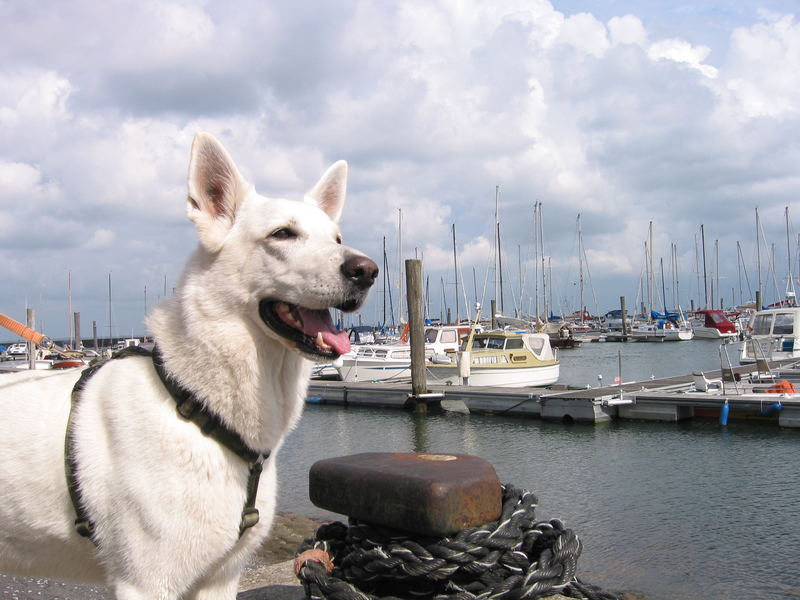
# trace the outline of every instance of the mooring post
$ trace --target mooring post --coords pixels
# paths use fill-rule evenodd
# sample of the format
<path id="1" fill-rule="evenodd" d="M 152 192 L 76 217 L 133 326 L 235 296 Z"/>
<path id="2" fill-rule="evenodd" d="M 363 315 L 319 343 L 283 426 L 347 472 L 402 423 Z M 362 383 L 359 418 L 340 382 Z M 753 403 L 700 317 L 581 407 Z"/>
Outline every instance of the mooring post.
<path id="1" fill-rule="evenodd" d="M 620 299 L 621 312 L 622 322 L 622 329 L 623 337 L 626 341 L 627 337 L 627 333 L 626 310 L 626 300 L 625 296 L 621 296 Z"/>
<path id="2" fill-rule="evenodd" d="M 74 321 L 74 325 L 75 345 L 73 350 L 81 350 L 82 344 L 81 336 L 80 331 L 80 312 L 74 312 L 73 315 Z"/>
<path id="3" fill-rule="evenodd" d="M 427 412 L 429 402 L 439 402 L 442 394 L 427 394 L 425 359 L 425 341 L 423 323 L 424 312 L 422 276 L 422 261 L 417 259 L 407 259 L 405 262 L 406 272 L 408 317 L 409 323 L 409 335 L 411 350 L 411 366 L 412 388 L 409 398 L 409 405 L 416 412 Z"/>
<path id="4" fill-rule="evenodd" d="M 37 350 L 36 346 L 32 341 L 28 340 L 27 343 L 27 349 L 29 370 L 35 369 L 36 365 L 36 356 Z M 27 325 L 31 330 L 35 330 L 35 312 L 33 308 L 27 308 L 26 313 Z"/>

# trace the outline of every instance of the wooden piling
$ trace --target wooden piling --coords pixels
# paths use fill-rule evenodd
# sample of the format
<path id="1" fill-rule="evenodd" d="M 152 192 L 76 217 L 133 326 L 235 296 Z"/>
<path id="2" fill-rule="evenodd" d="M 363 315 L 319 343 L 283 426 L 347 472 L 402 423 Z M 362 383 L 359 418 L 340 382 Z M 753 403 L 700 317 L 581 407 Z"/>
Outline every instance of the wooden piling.
<path id="1" fill-rule="evenodd" d="M 415 412 L 427 412 L 426 402 L 420 398 L 427 394 L 427 389 L 425 365 L 425 343 L 423 323 L 424 307 L 422 289 L 422 261 L 417 259 L 407 259 L 405 262 L 407 290 L 407 300 L 409 327 L 409 337 L 411 349 L 411 367 L 412 387 L 410 400 Z"/>
<path id="2" fill-rule="evenodd" d="M 80 350 L 82 346 L 82 343 L 80 331 L 80 312 L 73 312 L 74 325 L 74 329 L 75 343 L 73 350 Z"/>
<path id="3" fill-rule="evenodd" d="M 625 296 L 621 296 L 620 299 L 621 312 L 622 322 L 622 332 L 625 339 L 627 339 L 628 332 L 627 329 L 627 323 L 626 318 L 627 320 L 626 309 L 626 300 Z"/>

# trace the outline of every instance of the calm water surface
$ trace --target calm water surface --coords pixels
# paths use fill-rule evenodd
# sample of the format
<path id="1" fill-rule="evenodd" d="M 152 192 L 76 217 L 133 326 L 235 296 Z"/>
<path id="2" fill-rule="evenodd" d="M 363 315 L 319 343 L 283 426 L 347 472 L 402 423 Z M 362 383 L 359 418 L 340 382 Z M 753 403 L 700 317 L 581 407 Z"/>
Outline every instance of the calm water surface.
<path id="1" fill-rule="evenodd" d="M 796 464 L 800 431 L 780 429 L 775 423 L 733 423 L 725 430 L 713 421 L 694 421 L 680 424 L 625 422 L 596 425 L 548 423 L 533 419 L 453 414 L 420 417 L 400 411 L 311 405 L 279 454 L 280 509 L 331 518 L 308 501 L 308 469 L 318 459 L 364 452 L 384 451 L 466 453 L 484 457 L 494 465 L 501 480 L 534 491 L 540 500 L 536 518 L 560 518 L 580 536 L 585 546 L 579 562 L 579 576 L 604 588 L 638 591 L 650 599 L 729 599 L 766 600 L 800 597 L 800 471 Z M 562 381 L 578 384 L 596 383 L 598 372 L 611 382 L 617 374 L 617 352 L 623 352 L 623 379 L 657 377 L 719 367 L 718 343 L 696 342 L 669 344 L 590 344 L 572 353 L 562 352 Z"/>

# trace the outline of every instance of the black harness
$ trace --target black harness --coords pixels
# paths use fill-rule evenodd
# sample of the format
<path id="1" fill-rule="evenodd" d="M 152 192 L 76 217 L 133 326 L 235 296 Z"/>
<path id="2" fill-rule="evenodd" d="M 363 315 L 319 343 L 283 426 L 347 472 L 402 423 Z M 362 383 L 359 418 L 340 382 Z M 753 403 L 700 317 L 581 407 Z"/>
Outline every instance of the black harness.
<path id="1" fill-rule="evenodd" d="M 133 356 L 145 356 L 152 357 L 154 367 L 162 383 L 176 402 L 177 413 L 184 419 L 192 422 L 207 436 L 213 439 L 245 461 L 249 468 L 246 498 L 239 527 L 239 536 L 259 521 L 259 513 L 255 505 L 259 481 L 264 461 L 270 457 L 270 451 L 260 453 L 250 448 L 244 441 L 239 434 L 227 427 L 218 416 L 208 411 L 206 407 L 194 398 L 193 394 L 181 386 L 166 372 L 162 356 L 157 347 L 151 351 L 138 347 L 129 347 L 113 354 L 111 359 L 118 359 Z M 68 421 L 65 442 L 65 470 L 68 490 L 76 514 L 75 529 L 81 536 L 90 538 L 96 544 L 94 524 L 88 516 L 82 501 L 79 481 L 77 475 L 77 462 L 74 450 L 73 417 L 82 392 L 89 380 L 108 360 L 102 360 L 92 364 L 82 372 L 81 376 L 73 388 L 71 396 L 72 408 Z"/>

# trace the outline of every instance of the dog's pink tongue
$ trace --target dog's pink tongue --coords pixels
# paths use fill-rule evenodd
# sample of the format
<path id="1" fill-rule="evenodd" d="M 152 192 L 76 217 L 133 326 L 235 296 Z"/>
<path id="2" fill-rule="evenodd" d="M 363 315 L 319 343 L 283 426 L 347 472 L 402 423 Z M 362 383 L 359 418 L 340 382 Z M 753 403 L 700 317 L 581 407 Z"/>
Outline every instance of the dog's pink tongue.
<path id="1" fill-rule="evenodd" d="M 321 333 L 324 343 L 328 345 L 337 353 L 341 355 L 350 351 L 350 342 L 347 332 L 343 331 L 337 331 L 334 325 L 329 311 L 325 309 L 321 310 L 314 310 L 298 307 L 301 317 L 303 332 L 313 338 L 317 338 L 317 334 Z"/>

